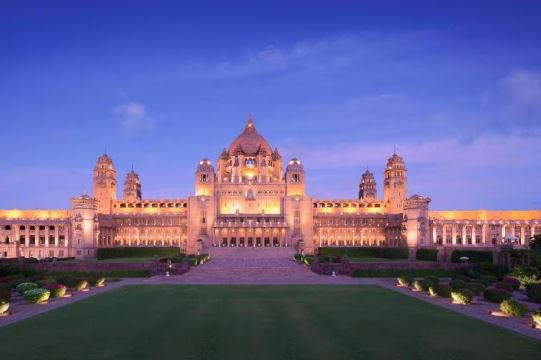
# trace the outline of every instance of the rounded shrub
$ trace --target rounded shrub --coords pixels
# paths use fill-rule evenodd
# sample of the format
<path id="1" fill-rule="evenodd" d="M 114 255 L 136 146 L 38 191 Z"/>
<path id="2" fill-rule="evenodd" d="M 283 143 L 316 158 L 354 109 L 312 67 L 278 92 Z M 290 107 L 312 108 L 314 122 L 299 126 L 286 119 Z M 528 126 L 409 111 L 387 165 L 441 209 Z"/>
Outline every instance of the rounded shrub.
<path id="1" fill-rule="evenodd" d="M 5 314 L 9 309 L 10 304 L 9 301 L 1 299 L 0 300 L 0 315 L 3 314 Z"/>
<path id="2" fill-rule="evenodd" d="M 524 316 L 528 311 L 528 307 L 525 305 L 517 301 L 513 300 L 504 300 L 500 305 L 500 309 L 504 314 L 512 316 Z"/>
<path id="3" fill-rule="evenodd" d="M 451 296 L 453 300 L 454 303 L 459 304 L 466 305 L 471 303 L 473 299 L 473 293 L 469 290 L 465 288 L 460 289 L 451 291 Z"/>
<path id="4" fill-rule="evenodd" d="M 429 292 L 432 297 L 440 297 L 449 298 L 451 295 L 451 287 L 447 284 L 435 284 L 429 287 Z"/>
<path id="5" fill-rule="evenodd" d="M 415 280 L 413 283 L 414 288 L 418 291 L 424 291 L 424 292 L 428 291 L 430 286 L 432 285 L 431 282 L 425 279 L 417 279 L 419 280 Z"/>
<path id="6" fill-rule="evenodd" d="M 510 285 L 513 289 L 513 290 L 517 290 L 520 288 L 521 284 L 519 280 L 513 277 L 507 276 L 503 278 L 503 283 Z"/>
<path id="7" fill-rule="evenodd" d="M 93 277 L 89 279 L 89 281 L 92 286 L 95 286 L 100 287 L 105 285 L 106 278 L 105 277 L 101 277 L 97 276 L 99 277 Z"/>
<path id="8" fill-rule="evenodd" d="M 513 292 L 514 289 L 513 286 L 502 281 L 503 282 L 496 282 L 494 285 L 495 287 L 503 289 L 510 292 Z"/>
<path id="9" fill-rule="evenodd" d="M 462 280 L 456 279 L 452 279 L 449 284 L 452 290 L 458 290 L 466 287 L 466 282 Z"/>
<path id="10" fill-rule="evenodd" d="M 88 285 L 88 281 L 85 279 L 75 279 L 74 284 L 72 287 L 74 290 L 79 291 L 86 289 Z"/>
<path id="11" fill-rule="evenodd" d="M 397 278 L 397 284 L 400 286 L 409 287 L 413 285 L 414 279 L 411 277 L 405 276 L 401 276 Z"/>
<path id="12" fill-rule="evenodd" d="M 29 302 L 34 303 L 39 303 L 44 302 L 48 300 L 50 296 L 50 291 L 47 290 L 42 288 L 35 288 L 33 289 L 27 290 L 23 295 L 25 299 Z"/>
<path id="13" fill-rule="evenodd" d="M 526 290 L 528 299 L 533 302 L 541 303 L 541 283 L 531 283 L 527 285 L 526 286 Z"/>
<path id="14" fill-rule="evenodd" d="M 488 301 L 496 303 L 500 303 L 511 298 L 511 293 L 504 289 L 495 287 L 489 287 L 491 288 L 487 288 L 484 292 L 484 298 Z"/>
<path id="15" fill-rule="evenodd" d="M 483 283 L 474 282 L 470 282 L 472 283 L 467 283 L 465 287 L 466 288 L 470 290 L 475 294 L 473 295 L 479 295 L 483 293 L 486 289 L 485 285 L 481 284 Z"/>
<path id="16" fill-rule="evenodd" d="M 532 319 L 533 323 L 536 327 L 541 328 L 541 309 L 539 309 L 537 310 L 532 312 Z"/>
<path id="17" fill-rule="evenodd" d="M 511 270 L 510 275 L 520 281 L 521 285 L 525 287 L 531 283 L 535 283 L 540 281 L 539 274 L 539 270 L 534 267 L 516 267 Z"/>
<path id="18" fill-rule="evenodd" d="M 16 287 L 16 291 L 20 293 L 21 294 L 25 293 L 28 290 L 35 289 L 39 287 L 38 284 L 31 282 L 25 282 L 18 284 Z"/>
<path id="19" fill-rule="evenodd" d="M 50 292 L 50 296 L 54 298 L 60 298 L 65 296 L 66 292 L 67 289 L 65 285 L 54 283 L 50 283 L 43 286 L 44 289 L 49 291 Z"/>

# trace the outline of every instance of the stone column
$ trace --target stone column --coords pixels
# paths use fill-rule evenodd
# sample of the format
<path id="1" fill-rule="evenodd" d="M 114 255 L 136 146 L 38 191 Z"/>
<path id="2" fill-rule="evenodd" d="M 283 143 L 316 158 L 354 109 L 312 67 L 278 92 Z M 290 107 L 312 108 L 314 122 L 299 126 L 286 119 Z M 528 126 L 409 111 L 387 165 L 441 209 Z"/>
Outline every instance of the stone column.
<path id="1" fill-rule="evenodd" d="M 437 244 L 437 230 L 436 225 L 437 224 L 433 223 L 432 228 L 432 243 L 433 245 Z"/>
<path id="2" fill-rule="evenodd" d="M 456 233 L 456 224 L 453 224 L 452 227 L 452 242 L 453 246 L 456 246 L 457 242 Z"/>
<path id="3" fill-rule="evenodd" d="M 462 244 L 463 246 L 467 244 L 466 237 L 467 233 L 466 230 L 466 226 L 465 223 L 462 227 Z"/>
<path id="4" fill-rule="evenodd" d="M 30 226 L 27 224 L 25 228 L 25 245 L 28 246 L 30 245 Z"/>
<path id="5" fill-rule="evenodd" d="M 486 245 L 486 237 L 487 225 L 485 222 L 482 226 L 482 228 L 481 241 L 483 245 Z"/>
<path id="6" fill-rule="evenodd" d="M 476 240 L 476 225 L 478 224 L 474 224 L 473 226 L 472 224 L 472 230 L 471 234 L 472 238 L 472 244 L 477 245 Z"/>
<path id="7" fill-rule="evenodd" d="M 442 245 L 445 246 L 446 246 L 447 242 L 446 231 L 446 225 L 444 224 L 442 224 Z"/>
<path id="8" fill-rule="evenodd" d="M 48 247 L 49 247 L 49 225 L 45 225 L 45 246 Z M 48 254 L 47 255 L 48 257 Z"/>
<path id="9" fill-rule="evenodd" d="M 521 225 L 520 232 L 520 244 L 523 245 L 527 245 L 526 243 L 525 234 L 525 230 L 524 225 Z"/>
<path id="10" fill-rule="evenodd" d="M 56 224 L 54 227 L 54 236 L 55 240 L 54 238 L 55 246 L 58 247 L 59 245 L 59 238 L 58 227 Z"/>

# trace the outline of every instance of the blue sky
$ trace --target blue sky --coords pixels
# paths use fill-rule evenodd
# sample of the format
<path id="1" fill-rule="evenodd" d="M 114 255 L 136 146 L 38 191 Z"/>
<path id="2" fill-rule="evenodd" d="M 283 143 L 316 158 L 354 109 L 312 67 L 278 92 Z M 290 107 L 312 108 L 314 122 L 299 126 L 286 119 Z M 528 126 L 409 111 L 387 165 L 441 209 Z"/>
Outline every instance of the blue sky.
<path id="1" fill-rule="evenodd" d="M 243 128 L 248 114 L 252 111 L 257 128 L 287 158 L 298 157 L 304 162 L 310 195 L 323 198 L 355 198 L 361 173 L 368 167 L 375 173 L 381 196 L 383 168 L 394 147 L 407 160 L 410 192 L 431 196 L 433 209 L 520 209 L 541 208 L 541 39 L 541 3 L 537 1 L 407 1 L 306 1 L 150 2 L 126 1 L 0 1 L 0 120 L 3 135 L 0 144 L 0 208 L 68 208 L 70 196 L 92 191 L 91 169 L 104 148 L 113 157 L 119 176 L 119 186 L 132 164 L 143 180 L 143 197 L 164 198 L 191 196 L 195 166 L 203 156 L 214 160 Z"/>

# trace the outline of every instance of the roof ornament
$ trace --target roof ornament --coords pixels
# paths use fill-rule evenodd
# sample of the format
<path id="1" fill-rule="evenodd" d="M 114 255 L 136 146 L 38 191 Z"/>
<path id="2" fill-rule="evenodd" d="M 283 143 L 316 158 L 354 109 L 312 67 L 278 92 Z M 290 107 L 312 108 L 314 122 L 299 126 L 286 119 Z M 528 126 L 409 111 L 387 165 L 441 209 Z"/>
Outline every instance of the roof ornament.
<path id="1" fill-rule="evenodd" d="M 248 121 L 247 119 L 246 130 L 251 129 L 255 130 L 255 124 L 254 126 L 253 116 L 251 112 L 248 115 Z"/>

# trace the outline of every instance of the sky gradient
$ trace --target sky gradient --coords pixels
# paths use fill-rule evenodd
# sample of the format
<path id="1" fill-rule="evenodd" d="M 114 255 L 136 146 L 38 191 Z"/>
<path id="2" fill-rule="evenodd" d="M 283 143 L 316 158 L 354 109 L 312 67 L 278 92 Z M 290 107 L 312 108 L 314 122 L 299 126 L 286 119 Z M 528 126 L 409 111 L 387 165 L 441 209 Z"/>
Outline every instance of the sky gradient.
<path id="1" fill-rule="evenodd" d="M 405 159 L 409 174 L 409 193 L 431 196 L 433 209 L 541 209 L 541 1 L 410 1 L 367 1 L 223 2 L 53 1 L 5 1 L 0 1 L 0 122 L 2 126 L 0 169 L 0 208 L 69 208 L 69 197 L 92 191 L 92 170 L 98 156 L 105 151 L 113 158 L 118 174 L 119 196 L 125 176 L 133 164 L 142 181 L 144 198 L 182 198 L 193 194 L 194 171 L 199 160 L 206 157 L 215 162 L 220 153 L 243 129 L 248 113 L 252 112 L 257 129 L 287 160 L 296 156 L 305 164 L 308 194 L 320 198 L 356 198 L 361 174 L 368 168 L 375 173 L 380 197 L 384 165 L 394 149 Z"/>

